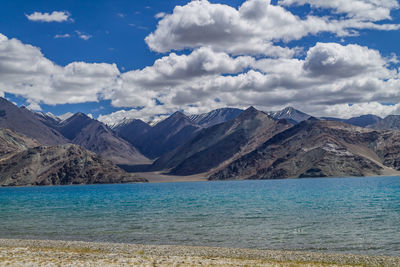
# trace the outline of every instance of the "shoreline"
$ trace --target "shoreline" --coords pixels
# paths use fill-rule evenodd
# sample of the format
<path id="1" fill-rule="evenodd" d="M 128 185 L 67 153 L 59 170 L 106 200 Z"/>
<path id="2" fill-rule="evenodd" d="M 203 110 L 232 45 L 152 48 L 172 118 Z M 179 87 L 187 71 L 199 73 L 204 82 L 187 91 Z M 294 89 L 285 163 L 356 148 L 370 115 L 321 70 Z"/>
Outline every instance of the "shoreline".
<path id="1" fill-rule="evenodd" d="M 197 174 L 193 175 L 180 176 L 176 175 L 172 175 L 166 174 L 161 171 L 157 171 L 159 172 L 142 172 L 132 173 L 134 174 L 138 177 L 145 178 L 148 182 L 149 183 L 163 183 L 184 182 L 202 182 L 209 181 L 207 177 L 206 173 Z"/>
<path id="2" fill-rule="evenodd" d="M 0 266 L 30 266 L 51 265 L 74 266 L 78 265 L 89 266 L 124 266 L 128 265 L 151 266 L 361 266 L 400 266 L 400 257 L 386 256 L 375 256 L 344 254 L 337 254 L 300 251 L 267 250 L 192 246 L 158 245 L 147 245 L 116 243 L 102 243 L 74 241 L 34 240 L 10 239 L 0 239 Z"/>
<path id="3" fill-rule="evenodd" d="M 251 181 L 285 180 L 308 179 L 329 179 L 334 178 L 332 179 L 339 178 L 367 178 L 390 177 L 400 177 L 400 171 L 393 173 L 387 173 L 379 175 L 357 176 L 347 176 L 317 177 L 305 177 L 301 178 L 297 177 L 292 177 L 272 179 L 237 179 L 215 180 L 207 180 L 208 173 L 203 173 L 192 175 L 182 175 L 184 176 L 166 174 L 161 171 L 154 172 L 138 172 L 132 173 L 141 178 L 144 178 L 148 180 L 148 183 L 164 183 L 187 182 L 207 182 L 230 181 Z"/>
<path id="4" fill-rule="evenodd" d="M 0 185 L 0 188 L 14 188 L 37 187 L 67 186 L 75 186 L 98 185 L 109 185 L 132 184 L 150 184 L 173 183 L 200 182 L 230 182 L 253 181 L 265 181 L 288 180 L 296 180 L 319 179 L 361 179 L 365 178 L 396 177 L 400 178 L 400 174 L 383 175 L 361 176 L 332 177 L 294 177 L 271 179 L 237 179 L 215 180 L 208 180 L 203 174 L 199 174 L 188 176 L 181 176 L 164 174 L 157 172 L 139 172 L 141 173 L 136 173 L 138 178 L 142 178 L 147 179 L 147 182 L 137 182 L 115 183 L 104 183 L 82 184 L 74 184 L 52 185 L 28 185 L 6 186 Z"/>

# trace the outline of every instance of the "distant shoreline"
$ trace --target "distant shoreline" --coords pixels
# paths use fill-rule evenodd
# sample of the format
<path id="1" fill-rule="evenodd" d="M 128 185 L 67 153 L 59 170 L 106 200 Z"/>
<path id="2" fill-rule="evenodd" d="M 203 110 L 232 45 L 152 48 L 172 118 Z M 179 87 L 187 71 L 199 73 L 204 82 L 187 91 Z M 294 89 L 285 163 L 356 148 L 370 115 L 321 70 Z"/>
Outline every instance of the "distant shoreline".
<path id="1" fill-rule="evenodd" d="M 101 243 L 73 241 L 33 240 L 9 239 L 0 239 L 0 266 L 37 266 L 46 264 L 65 265 L 116 266 L 131 265 L 154 266 L 170 266 L 178 264 L 180 266 L 247 266 L 333 266 L 354 266 L 358 265 L 369 266 L 400 266 L 400 257 L 320 253 L 314 252 L 246 249 L 191 246 L 153 245 L 143 245 L 116 243 Z"/>
<path id="2" fill-rule="evenodd" d="M 209 180 L 208 179 L 208 175 L 204 173 L 194 175 L 186 176 L 181 176 L 165 174 L 161 172 L 137 172 L 139 173 L 134 173 L 134 175 L 141 178 L 145 178 L 149 183 L 159 183 L 180 182 L 192 182 L 211 181 Z"/>
<path id="3" fill-rule="evenodd" d="M 147 180 L 146 182 L 136 182 L 114 183 L 103 183 L 81 184 L 50 185 L 28 185 L 6 186 L 0 185 L 0 188 L 12 188 L 35 187 L 42 187 L 65 186 L 74 186 L 97 185 L 107 185 L 130 184 L 142 184 L 165 183 L 170 183 L 203 182 L 229 182 L 252 181 L 260 181 L 283 180 L 296 180 L 319 179 L 346 179 L 350 178 L 359 179 L 367 178 L 390 177 L 400 177 L 400 173 L 380 175 L 362 176 L 331 177 L 301 177 L 303 178 L 295 177 L 282 178 L 270 179 L 237 179 L 215 180 L 209 180 L 205 174 L 199 174 L 188 176 L 183 176 L 163 174 L 162 172 L 141 172 L 136 174 L 137 178 L 143 178 Z"/>
<path id="4" fill-rule="evenodd" d="M 293 180 L 297 179 L 301 180 L 308 179 L 327 179 L 344 178 L 342 179 L 351 178 L 357 178 L 361 179 L 365 178 L 382 177 L 400 177 L 400 172 L 396 173 L 390 173 L 379 175 L 358 176 L 328 177 L 290 177 L 286 178 L 266 179 L 241 179 L 209 180 L 208 175 L 204 173 L 188 176 L 183 176 L 164 174 L 161 172 L 139 172 L 134 174 L 138 177 L 146 179 L 150 183 L 162 183 L 185 182 L 205 182 L 238 181 L 257 181 L 262 180 L 266 181 L 271 180 Z"/>

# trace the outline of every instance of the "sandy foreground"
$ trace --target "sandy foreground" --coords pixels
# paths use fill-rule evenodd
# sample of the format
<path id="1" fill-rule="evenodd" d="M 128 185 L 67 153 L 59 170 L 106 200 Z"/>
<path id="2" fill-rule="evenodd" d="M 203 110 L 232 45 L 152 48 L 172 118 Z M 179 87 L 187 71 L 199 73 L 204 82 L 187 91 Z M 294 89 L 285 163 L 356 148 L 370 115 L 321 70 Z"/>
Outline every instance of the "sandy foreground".
<path id="1" fill-rule="evenodd" d="M 308 252 L 281 251 L 204 247 L 140 245 L 108 243 L 96 243 L 73 241 L 22 240 L 10 239 L 0 239 L 0 266 L 400 266 L 400 257 L 370 256 L 327 254 Z"/>

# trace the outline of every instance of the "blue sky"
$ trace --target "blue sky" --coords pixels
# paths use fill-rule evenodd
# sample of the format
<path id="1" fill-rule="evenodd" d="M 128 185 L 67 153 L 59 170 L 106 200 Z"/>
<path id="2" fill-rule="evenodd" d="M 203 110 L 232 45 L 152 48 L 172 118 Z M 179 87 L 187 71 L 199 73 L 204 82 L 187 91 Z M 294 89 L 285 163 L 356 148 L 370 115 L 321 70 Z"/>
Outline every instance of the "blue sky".
<path id="1" fill-rule="evenodd" d="M 342 117 L 371 113 L 382 116 L 399 112 L 400 97 L 398 68 L 400 15 L 399 2 L 392 0 L 372 1 L 368 0 L 336 1 L 339 5 L 319 0 L 275 0 L 221 1 L 145 0 L 139 1 L 31 1 L 2 1 L 0 11 L 0 48 L 0 59 L 6 58 L 0 65 L 0 93 L 18 104 L 58 115 L 68 112 L 82 111 L 109 123 L 129 116 L 147 120 L 179 110 L 189 113 L 198 113 L 225 106 L 244 108 L 251 105 L 263 110 L 274 110 L 290 105 L 315 115 L 334 115 Z M 66 18 L 61 21 L 43 21 L 43 13 L 61 12 Z M 33 19 L 36 11 L 39 19 Z M 18 61 L 17 69 L 12 63 Z"/>

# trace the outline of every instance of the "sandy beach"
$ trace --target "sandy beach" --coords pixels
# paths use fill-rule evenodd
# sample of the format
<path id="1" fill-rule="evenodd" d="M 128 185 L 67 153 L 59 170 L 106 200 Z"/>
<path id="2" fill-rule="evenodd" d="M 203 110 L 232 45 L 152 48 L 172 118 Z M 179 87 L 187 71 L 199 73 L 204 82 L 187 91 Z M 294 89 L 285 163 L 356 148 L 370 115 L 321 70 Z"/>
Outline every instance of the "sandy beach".
<path id="1" fill-rule="evenodd" d="M 137 172 L 139 173 L 134 173 L 136 177 L 144 178 L 148 180 L 149 183 L 157 183 L 178 182 L 191 182 L 208 181 L 207 177 L 209 176 L 205 173 L 187 176 L 168 175 L 161 172 Z"/>
<path id="2" fill-rule="evenodd" d="M 110 243 L 97 243 L 72 241 L 24 240 L 8 239 L 0 239 L 0 266 L 400 266 L 400 257 L 374 256 L 347 255 L 307 252 L 263 250 L 207 247 L 143 245 Z"/>

